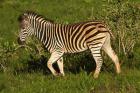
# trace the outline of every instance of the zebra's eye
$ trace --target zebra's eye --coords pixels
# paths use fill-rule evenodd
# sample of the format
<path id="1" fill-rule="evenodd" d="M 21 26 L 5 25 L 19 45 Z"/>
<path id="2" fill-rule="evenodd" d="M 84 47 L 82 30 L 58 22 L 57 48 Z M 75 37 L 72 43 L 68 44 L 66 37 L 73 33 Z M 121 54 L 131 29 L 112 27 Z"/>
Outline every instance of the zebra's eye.
<path id="1" fill-rule="evenodd" d="M 25 30 L 25 27 L 21 27 L 22 30 Z"/>

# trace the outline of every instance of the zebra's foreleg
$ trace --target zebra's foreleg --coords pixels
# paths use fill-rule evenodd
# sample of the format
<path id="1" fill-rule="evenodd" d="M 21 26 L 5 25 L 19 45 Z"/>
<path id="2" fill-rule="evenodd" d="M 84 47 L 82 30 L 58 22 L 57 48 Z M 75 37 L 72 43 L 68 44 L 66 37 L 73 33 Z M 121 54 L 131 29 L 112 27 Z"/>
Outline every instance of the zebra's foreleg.
<path id="1" fill-rule="evenodd" d="M 50 59 L 48 60 L 47 65 L 50 70 L 54 76 L 58 75 L 58 73 L 54 70 L 53 66 L 52 66 L 54 62 L 55 62 L 61 58 L 63 54 L 62 52 L 53 52 L 51 55 Z"/>
<path id="2" fill-rule="evenodd" d="M 63 65 L 63 57 L 61 57 L 57 62 L 61 75 L 64 76 L 64 72 Z"/>

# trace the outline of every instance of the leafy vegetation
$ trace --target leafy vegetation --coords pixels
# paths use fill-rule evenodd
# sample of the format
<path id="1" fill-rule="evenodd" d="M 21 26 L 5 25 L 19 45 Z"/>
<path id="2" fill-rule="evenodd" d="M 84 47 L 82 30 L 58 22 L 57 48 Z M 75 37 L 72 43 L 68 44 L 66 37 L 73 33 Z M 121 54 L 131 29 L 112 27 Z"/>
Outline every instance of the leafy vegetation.
<path id="1" fill-rule="evenodd" d="M 30 0 L 1 0 L 0 3 L 0 93 L 140 93 L 140 73 L 139 69 L 140 61 L 140 49 L 139 47 L 140 45 L 139 41 L 140 37 L 139 31 L 140 23 L 140 4 L 139 0 L 103 0 L 65 0 L 67 1 L 59 0 L 38 0 L 34 1 Z M 102 53 L 104 57 L 104 62 L 101 73 L 99 79 L 94 79 L 90 73 L 90 72 L 94 71 L 95 64 L 89 50 L 83 53 L 74 54 L 70 54 L 64 55 L 64 63 L 65 67 L 66 75 L 65 77 L 53 77 L 47 68 L 46 63 L 50 55 L 49 53 L 44 50 L 38 40 L 33 37 L 28 39 L 27 44 L 24 48 L 18 45 L 16 40 L 19 32 L 17 19 L 19 15 L 26 10 L 30 10 L 35 11 L 58 23 L 65 23 L 65 24 L 83 21 L 88 20 L 101 20 L 105 22 L 108 26 L 114 35 L 115 39 L 112 39 L 112 45 L 115 50 L 119 56 L 119 58 L 121 61 L 122 72 L 120 75 L 116 75 L 114 70 L 114 66 L 111 61 L 106 54 Z M 53 66 L 58 69 L 56 64 Z"/>

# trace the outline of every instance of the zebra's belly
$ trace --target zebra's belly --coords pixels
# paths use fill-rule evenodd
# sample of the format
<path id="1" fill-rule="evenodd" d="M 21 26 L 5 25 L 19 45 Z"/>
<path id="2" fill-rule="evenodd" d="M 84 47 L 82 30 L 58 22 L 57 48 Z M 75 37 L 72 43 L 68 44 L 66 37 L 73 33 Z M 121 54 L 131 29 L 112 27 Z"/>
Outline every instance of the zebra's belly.
<path id="1" fill-rule="evenodd" d="M 79 49 L 70 49 L 65 51 L 65 53 L 76 53 L 85 51 L 89 48 L 87 46 Z"/>

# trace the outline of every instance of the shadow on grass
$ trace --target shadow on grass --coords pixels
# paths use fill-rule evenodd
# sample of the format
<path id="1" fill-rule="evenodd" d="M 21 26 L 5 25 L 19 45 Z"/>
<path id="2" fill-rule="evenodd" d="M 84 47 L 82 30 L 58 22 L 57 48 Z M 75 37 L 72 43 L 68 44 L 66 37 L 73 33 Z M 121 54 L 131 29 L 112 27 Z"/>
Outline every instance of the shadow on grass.
<path id="1" fill-rule="evenodd" d="M 46 63 L 47 63 L 47 58 L 43 56 L 42 55 L 39 59 L 35 59 L 31 56 L 30 55 L 30 60 L 27 60 L 27 61 L 26 65 L 20 68 L 18 67 L 14 69 L 15 74 L 26 73 L 31 73 L 38 72 L 42 72 L 45 76 L 45 74 L 49 74 L 50 73 Z"/>
<path id="2" fill-rule="evenodd" d="M 64 70 L 66 73 L 69 72 L 75 74 L 80 73 L 81 70 L 83 70 L 87 72 L 87 74 L 88 74 L 95 69 L 95 62 L 92 62 L 93 60 L 92 56 L 90 56 L 86 55 L 85 57 L 81 57 L 80 60 L 74 60 L 74 59 L 67 62 L 66 61 L 64 58 Z M 35 59 L 31 56 L 30 55 L 30 60 L 28 60 L 26 65 L 21 68 L 15 68 L 15 72 L 16 74 L 25 73 L 29 73 L 40 72 L 44 74 L 44 75 L 49 74 L 50 74 L 50 72 L 47 66 L 47 61 L 48 61 L 47 57 L 43 56 L 42 55 L 39 59 Z M 58 68 L 57 63 L 54 63 L 53 66 L 55 70 L 59 73 L 60 72 Z M 67 54 L 69 55 L 66 55 L 66 58 L 70 59 L 68 58 L 74 55 L 69 54 L 71 55 Z"/>
<path id="3" fill-rule="evenodd" d="M 93 58 L 91 54 L 86 53 L 84 56 L 78 58 L 79 54 L 77 55 L 78 54 L 71 55 L 73 54 L 68 54 L 64 56 L 64 69 L 65 73 L 69 73 L 76 74 L 80 73 L 82 70 L 86 72 L 88 75 L 92 72 L 94 72 L 96 65 Z M 28 60 L 26 65 L 21 68 L 15 68 L 15 72 L 16 74 L 25 73 L 29 73 L 40 72 L 44 74 L 44 75 L 49 74 L 51 74 L 47 66 L 47 61 L 48 61 L 47 57 L 43 56 L 39 57 L 41 58 L 35 59 L 32 57 L 34 56 L 30 56 L 30 60 Z M 113 72 L 112 68 L 108 67 L 107 67 L 105 63 L 103 63 L 102 70 L 105 71 L 109 72 Z M 60 72 L 58 67 L 57 63 L 54 63 L 53 66 L 55 70 L 59 73 Z M 74 59 L 74 56 L 78 56 L 76 57 Z M 71 59 L 72 57 L 72 61 Z"/>

